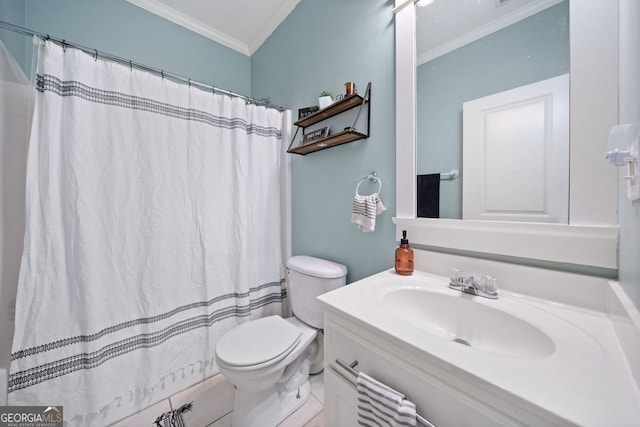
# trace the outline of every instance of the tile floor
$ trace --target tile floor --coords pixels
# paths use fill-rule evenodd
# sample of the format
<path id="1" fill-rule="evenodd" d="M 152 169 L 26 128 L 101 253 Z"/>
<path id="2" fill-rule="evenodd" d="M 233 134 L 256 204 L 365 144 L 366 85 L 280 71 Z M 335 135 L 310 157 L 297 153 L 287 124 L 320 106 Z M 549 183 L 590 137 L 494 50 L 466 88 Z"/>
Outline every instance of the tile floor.
<path id="1" fill-rule="evenodd" d="M 283 421 L 278 427 L 324 427 L 324 385 L 323 372 L 310 377 L 311 391 L 311 395 L 306 403 L 299 409 Z M 213 423 L 210 424 L 206 427 L 231 427 L 231 413 Z"/>

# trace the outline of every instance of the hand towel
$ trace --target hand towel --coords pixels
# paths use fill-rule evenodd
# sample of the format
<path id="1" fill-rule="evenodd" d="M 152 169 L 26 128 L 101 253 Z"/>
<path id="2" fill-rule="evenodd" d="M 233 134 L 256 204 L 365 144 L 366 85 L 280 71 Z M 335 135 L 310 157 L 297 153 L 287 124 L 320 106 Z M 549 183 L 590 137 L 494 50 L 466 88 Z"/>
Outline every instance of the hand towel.
<path id="1" fill-rule="evenodd" d="M 419 175 L 417 177 L 417 217 L 428 218 L 439 218 L 440 216 L 439 210 L 440 200 L 440 173 L 433 174 Z"/>
<path id="2" fill-rule="evenodd" d="M 386 385 L 376 380 L 364 373 L 360 372 L 357 378 L 357 404 L 358 424 L 364 426 L 413 427 L 417 425 L 416 416 L 416 408 L 415 404 L 406 399 L 402 394 Z"/>
<path id="3" fill-rule="evenodd" d="M 386 209 L 384 206 L 377 193 L 374 193 L 369 196 L 363 196 L 356 194 L 353 201 L 351 221 L 353 223 L 359 224 L 364 232 L 371 232 L 375 230 L 376 216 L 385 211 Z"/>

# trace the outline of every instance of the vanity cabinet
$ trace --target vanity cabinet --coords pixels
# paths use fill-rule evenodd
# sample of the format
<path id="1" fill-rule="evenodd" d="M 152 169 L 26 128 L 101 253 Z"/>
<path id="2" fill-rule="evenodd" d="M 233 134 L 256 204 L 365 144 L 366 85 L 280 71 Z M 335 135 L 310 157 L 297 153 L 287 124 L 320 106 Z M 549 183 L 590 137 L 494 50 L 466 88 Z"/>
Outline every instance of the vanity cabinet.
<path id="1" fill-rule="evenodd" d="M 423 354 L 404 348 L 391 337 L 381 335 L 341 314 L 325 310 L 325 425 L 340 427 L 357 426 L 357 395 L 355 385 L 356 378 L 346 369 L 338 364 L 335 360 L 340 359 L 348 364 L 358 361 L 355 369 L 363 372 L 399 391 L 416 404 L 419 415 L 437 427 L 453 427 L 472 426 L 476 427 L 511 426 L 522 426 L 523 424 L 482 402 L 469 393 L 461 382 L 455 378 L 457 374 L 451 367 L 438 366 L 437 361 L 427 360 Z M 418 422 L 418 426 L 430 424 Z"/>

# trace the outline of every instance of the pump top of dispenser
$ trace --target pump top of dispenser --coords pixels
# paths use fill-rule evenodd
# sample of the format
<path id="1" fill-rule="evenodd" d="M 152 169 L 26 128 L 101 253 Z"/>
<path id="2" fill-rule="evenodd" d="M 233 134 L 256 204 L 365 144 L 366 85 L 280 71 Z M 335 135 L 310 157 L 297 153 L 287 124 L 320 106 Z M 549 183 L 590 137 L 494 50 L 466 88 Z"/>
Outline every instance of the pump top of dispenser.
<path id="1" fill-rule="evenodd" d="M 401 240 L 400 241 L 401 244 L 409 244 L 409 242 L 406 236 L 407 233 L 406 230 L 403 230 L 403 236 Z"/>

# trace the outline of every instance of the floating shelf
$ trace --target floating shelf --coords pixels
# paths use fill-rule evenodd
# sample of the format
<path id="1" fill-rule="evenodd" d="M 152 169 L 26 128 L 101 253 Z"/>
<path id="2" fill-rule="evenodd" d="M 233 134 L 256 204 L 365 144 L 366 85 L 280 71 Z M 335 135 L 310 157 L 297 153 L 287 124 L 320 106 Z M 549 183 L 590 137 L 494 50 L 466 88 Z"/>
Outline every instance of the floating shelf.
<path id="1" fill-rule="evenodd" d="M 332 147 L 368 137 L 368 135 L 351 130 L 347 130 L 331 135 L 327 137 L 312 141 L 308 143 L 289 149 L 288 152 L 291 153 L 305 155 L 309 153 Z"/>
<path id="2" fill-rule="evenodd" d="M 371 83 L 368 83 L 364 96 L 361 96 L 357 94 L 346 97 L 326 107 L 299 120 L 293 124 L 303 129 L 303 139 L 305 128 L 349 110 L 358 107 L 360 108 L 352 126 L 340 132 L 293 147 L 290 146 L 287 152 L 290 153 L 304 155 L 317 151 L 365 138 L 369 138 L 369 107 Z M 355 128 L 365 105 L 367 106 L 366 117 L 366 132 L 361 132 Z M 292 145 L 297 133 L 297 131 L 292 141 Z"/>
<path id="3" fill-rule="evenodd" d="M 356 94 L 335 102 L 330 105 L 295 122 L 294 125 L 304 128 L 343 112 L 361 105 L 364 99 L 361 96 Z"/>

